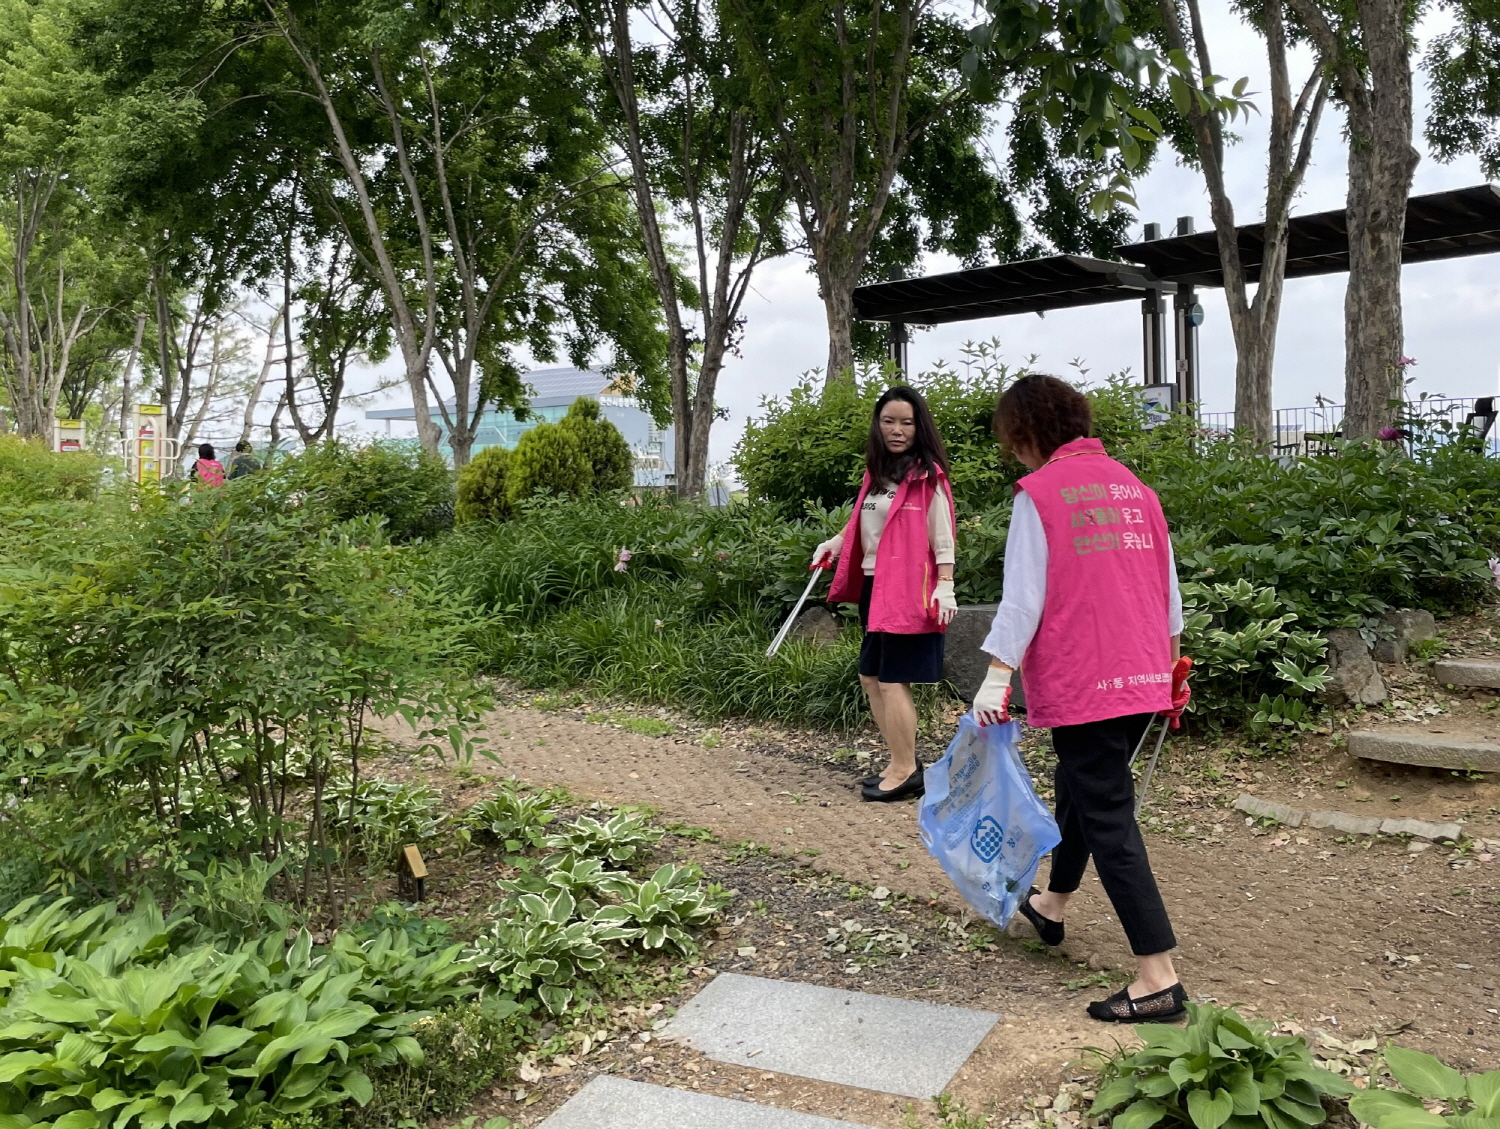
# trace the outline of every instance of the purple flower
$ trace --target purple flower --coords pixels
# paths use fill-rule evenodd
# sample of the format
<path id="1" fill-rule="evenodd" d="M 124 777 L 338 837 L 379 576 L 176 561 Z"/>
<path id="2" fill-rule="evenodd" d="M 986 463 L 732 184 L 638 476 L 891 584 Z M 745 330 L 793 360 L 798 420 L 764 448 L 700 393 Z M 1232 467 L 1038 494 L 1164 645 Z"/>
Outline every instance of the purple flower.
<path id="1" fill-rule="evenodd" d="M 1387 441 L 1394 441 L 1409 438 L 1409 433 L 1403 429 L 1394 427 L 1385 427 L 1379 433 L 1379 439 Z"/>
<path id="2" fill-rule="evenodd" d="M 1397 366 L 1403 368 L 1416 365 L 1417 363 L 1416 359 L 1411 357 L 1403 356 L 1398 359 Z"/>
<path id="3" fill-rule="evenodd" d="M 628 568 L 628 563 L 632 558 L 631 552 L 627 549 L 622 548 L 618 553 L 616 562 L 614 566 L 614 571 L 622 573 L 626 572 Z"/>

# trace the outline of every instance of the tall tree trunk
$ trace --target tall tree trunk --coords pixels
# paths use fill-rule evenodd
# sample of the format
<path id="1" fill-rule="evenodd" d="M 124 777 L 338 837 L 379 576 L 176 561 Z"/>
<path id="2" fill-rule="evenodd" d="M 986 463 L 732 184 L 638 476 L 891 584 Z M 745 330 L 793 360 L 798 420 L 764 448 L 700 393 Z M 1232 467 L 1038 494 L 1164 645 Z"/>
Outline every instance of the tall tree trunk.
<path id="1" fill-rule="evenodd" d="M 145 312 L 137 313 L 136 324 L 131 347 L 123 372 L 119 432 L 122 439 L 130 437 L 131 422 L 130 417 L 132 403 L 131 396 L 132 389 L 131 378 L 140 355 L 147 316 Z"/>
<path id="2" fill-rule="evenodd" d="M 1375 112 L 1370 119 L 1356 124 L 1351 113 L 1350 176 L 1347 204 L 1350 266 L 1345 305 L 1346 352 L 1344 437 L 1377 439 L 1381 429 L 1392 425 L 1403 391 L 1402 247 L 1407 200 L 1419 157 L 1411 145 L 1412 116 L 1409 66 L 1402 57 L 1394 92 L 1382 84 L 1376 86 Z"/>
<path id="3" fill-rule="evenodd" d="M 856 262 L 830 255 L 826 261 L 819 263 L 817 271 L 828 331 L 828 357 L 824 380 L 825 390 L 839 383 L 850 383 L 854 380 L 855 361 L 852 332 L 854 315 L 852 294 L 864 264 L 863 256 Z"/>
<path id="4" fill-rule="evenodd" d="M 1347 224 L 1350 264 L 1345 304 L 1346 355 L 1344 437 L 1371 440 L 1393 422 L 1402 389 L 1403 321 L 1401 295 L 1402 246 L 1407 201 L 1419 155 L 1412 146 L 1413 114 L 1409 29 L 1415 13 L 1406 0 L 1355 0 L 1353 29 L 1334 26 L 1314 0 L 1288 0 L 1307 30 L 1322 62 L 1338 77 L 1337 95 L 1347 109 L 1349 149 Z"/>
<path id="5" fill-rule="evenodd" d="M 1193 129 L 1210 203 L 1228 311 L 1236 349 L 1235 420 L 1237 428 L 1250 434 L 1259 448 L 1266 448 L 1273 440 L 1273 378 L 1275 349 L 1285 274 L 1290 205 L 1305 175 L 1326 95 L 1326 85 L 1316 72 L 1307 80 L 1296 103 L 1292 101 L 1287 66 L 1287 40 L 1280 0 L 1272 0 L 1264 6 L 1259 29 L 1266 43 L 1271 83 L 1263 257 L 1256 294 L 1250 298 L 1246 272 L 1239 250 L 1234 207 L 1224 178 L 1224 140 L 1222 119 L 1191 98 L 1188 119 Z M 1199 0 L 1185 0 L 1197 71 L 1204 78 L 1213 72 Z M 1177 0 L 1160 0 L 1159 6 L 1170 47 L 1188 53 L 1188 33 L 1182 26 Z"/>

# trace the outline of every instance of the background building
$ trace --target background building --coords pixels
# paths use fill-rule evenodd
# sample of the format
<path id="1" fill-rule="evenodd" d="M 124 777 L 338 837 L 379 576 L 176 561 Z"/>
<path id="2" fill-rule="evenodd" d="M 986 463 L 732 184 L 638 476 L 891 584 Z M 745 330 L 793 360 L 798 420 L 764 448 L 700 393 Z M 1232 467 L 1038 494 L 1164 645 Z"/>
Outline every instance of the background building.
<path id="1" fill-rule="evenodd" d="M 523 434 L 540 423 L 560 421 L 577 398 L 586 397 L 599 401 L 602 416 L 619 430 L 635 454 L 635 486 L 662 488 L 670 483 L 674 457 L 674 434 L 671 426 L 661 430 L 633 396 L 619 390 L 611 376 L 592 369 L 557 367 L 534 370 L 523 377 L 534 393 L 529 402 L 529 416 L 521 422 L 511 410 L 487 411 L 480 418 L 472 451 L 473 455 L 491 446 L 514 448 Z M 415 421 L 413 408 L 367 410 L 367 420 L 385 420 L 388 434 L 391 421 Z M 447 432 L 439 415 L 436 421 L 443 430 L 442 448 L 448 451 Z M 452 399 L 445 405 L 450 413 L 456 410 Z"/>

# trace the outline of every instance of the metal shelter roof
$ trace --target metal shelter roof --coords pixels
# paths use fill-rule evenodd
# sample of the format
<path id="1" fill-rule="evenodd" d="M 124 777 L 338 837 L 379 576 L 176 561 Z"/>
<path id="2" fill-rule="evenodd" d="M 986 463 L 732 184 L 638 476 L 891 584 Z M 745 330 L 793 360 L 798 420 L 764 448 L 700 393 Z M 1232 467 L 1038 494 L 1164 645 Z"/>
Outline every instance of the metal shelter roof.
<path id="1" fill-rule="evenodd" d="M 1409 198 L 1402 254 L 1404 264 L 1500 251 L 1500 188 L 1487 184 Z M 1217 287 L 1223 285 L 1216 236 L 1210 231 L 1125 245 L 1116 249 L 1123 258 L 1145 266 L 1154 276 L 1178 282 Z M 1290 219 L 1286 275 L 1293 278 L 1348 271 L 1349 261 L 1346 210 L 1340 209 Z M 1239 226 L 1238 241 L 1249 282 L 1258 282 L 1264 251 L 1264 224 Z"/>
<path id="2" fill-rule="evenodd" d="M 855 317 L 863 320 L 927 325 L 1136 299 L 1151 290 L 1175 290 L 1174 284 L 1161 282 L 1136 265 L 1071 255 L 1061 255 L 858 287 L 853 294 Z"/>

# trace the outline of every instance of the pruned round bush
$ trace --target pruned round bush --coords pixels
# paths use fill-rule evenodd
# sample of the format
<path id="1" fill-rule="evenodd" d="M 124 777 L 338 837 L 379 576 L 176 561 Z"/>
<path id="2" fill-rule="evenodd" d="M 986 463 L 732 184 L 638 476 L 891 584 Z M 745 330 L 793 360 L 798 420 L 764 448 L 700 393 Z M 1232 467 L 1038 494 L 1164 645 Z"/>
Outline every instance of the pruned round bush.
<path id="1" fill-rule="evenodd" d="M 445 523 L 441 519 L 454 502 L 453 474 L 443 460 L 406 443 L 374 442 L 359 446 L 335 439 L 313 447 L 281 465 L 291 487 L 308 492 L 314 504 L 334 522 L 370 515 L 384 517 L 389 536 L 398 542 L 439 533 Z"/>
<path id="2" fill-rule="evenodd" d="M 502 521 L 510 515 L 508 484 L 513 454 L 511 450 L 496 446 L 481 450 L 457 475 L 455 522 L 460 525 L 480 521 Z"/>
<path id="3" fill-rule="evenodd" d="M 593 471 L 592 491 L 602 493 L 628 489 L 634 482 L 634 459 L 629 445 L 617 428 L 601 415 L 598 401 L 581 396 L 570 407 L 560 425 L 576 432 L 582 440 Z"/>
<path id="4" fill-rule="evenodd" d="M 539 493 L 568 497 L 582 497 L 591 491 L 593 484 L 593 467 L 579 429 L 555 424 L 543 423 L 522 435 L 513 455 L 508 475 L 507 492 L 511 504 L 516 505 Z"/>

